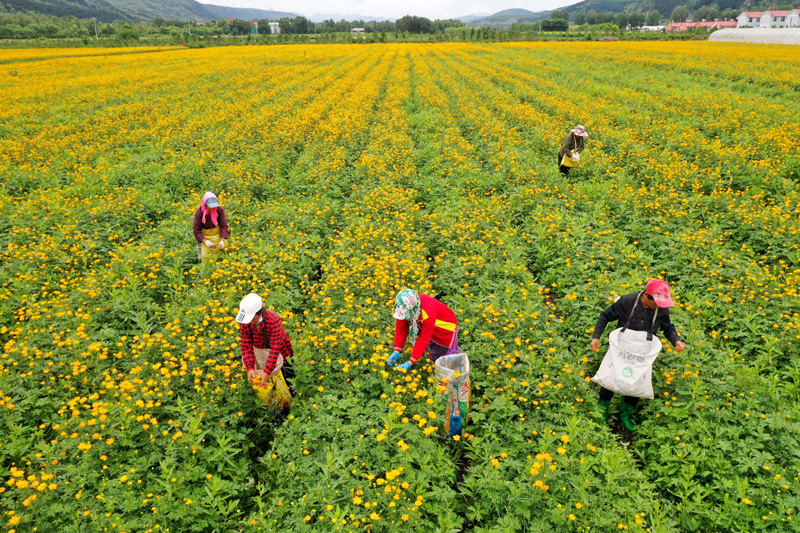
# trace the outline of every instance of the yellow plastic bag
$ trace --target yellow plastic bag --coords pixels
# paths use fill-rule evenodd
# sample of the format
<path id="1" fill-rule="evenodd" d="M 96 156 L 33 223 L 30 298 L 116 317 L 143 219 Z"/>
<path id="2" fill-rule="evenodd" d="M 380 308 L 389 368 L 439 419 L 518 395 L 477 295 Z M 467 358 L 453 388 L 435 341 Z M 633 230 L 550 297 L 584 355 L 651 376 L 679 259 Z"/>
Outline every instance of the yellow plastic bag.
<path id="1" fill-rule="evenodd" d="M 291 393 L 281 370 L 274 376 L 270 377 L 264 387 L 258 386 L 256 388 L 257 394 L 260 399 L 269 405 L 279 407 L 288 406 L 292 399 Z M 261 379 L 259 376 L 257 379 Z"/>
<path id="2" fill-rule="evenodd" d="M 574 159 L 569 155 L 565 154 L 562 159 L 561 163 L 560 164 L 565 167 L 571 168 L 579 166 L 579 162 Z M 569 153 L 571 154 L 574 153 L 574 150 Z"/>

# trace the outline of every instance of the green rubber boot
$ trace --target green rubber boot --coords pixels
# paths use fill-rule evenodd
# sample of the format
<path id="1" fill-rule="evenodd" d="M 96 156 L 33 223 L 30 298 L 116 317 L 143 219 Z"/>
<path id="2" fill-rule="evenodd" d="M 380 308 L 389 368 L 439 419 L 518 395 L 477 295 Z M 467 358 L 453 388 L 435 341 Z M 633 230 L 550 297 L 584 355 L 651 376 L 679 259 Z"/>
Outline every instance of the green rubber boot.
<path id="1" fill-rule="evenodd" d="M 606 424 L 608 420 L 608 416 L 611 400 L 604 400 L 600 399 L 599 401 L 598 399 L 599 418 L 602 424 Z"/>
<path id="2" fill-rule="evenodd" d="M 632 420 L 632 416 L 637 406 L 630 405 L 626 401 L 622 400 L 620 403 L 620 417 L 625 428 L 630 431 L 636 431 L 636 426 Z"/>

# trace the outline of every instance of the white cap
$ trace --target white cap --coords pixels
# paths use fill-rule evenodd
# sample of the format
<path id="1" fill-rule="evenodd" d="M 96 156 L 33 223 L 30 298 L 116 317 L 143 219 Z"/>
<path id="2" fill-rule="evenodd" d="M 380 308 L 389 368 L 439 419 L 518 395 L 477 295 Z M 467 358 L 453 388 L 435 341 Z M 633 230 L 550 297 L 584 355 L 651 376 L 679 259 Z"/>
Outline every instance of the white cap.
<path id="1" fill-rule="evenodd" d="M 250 323 L 254 317 L 263 307 L 263 302 L 261 297 L 255 293 L 250 293 L 242 299 L 239 308 L 240 310 L 236 317 L 236 321 L 240 323 Z"/>

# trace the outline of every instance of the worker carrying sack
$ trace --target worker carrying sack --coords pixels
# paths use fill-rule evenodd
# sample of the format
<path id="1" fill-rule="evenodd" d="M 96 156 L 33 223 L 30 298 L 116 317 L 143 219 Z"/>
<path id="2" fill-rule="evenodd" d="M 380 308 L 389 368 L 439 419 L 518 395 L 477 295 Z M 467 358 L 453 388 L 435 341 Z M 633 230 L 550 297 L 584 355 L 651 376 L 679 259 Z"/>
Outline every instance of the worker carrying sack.
<path id="1" fill-rule="evenodd" d="M 445 404 L 445 414 L 444 431 L 446 436 L 451 437 L 461 434 L 463 428 L 469 421 L 469 415 L 471 407 L 471 385 L 469 377 L 470 363 L 466 353 L 440 356 L 435 363 L 435 374 L 439 381 L 437 388 Z"/>
<path id="2" fill-rule="evenodd" d="M 662 343 L 653 333 L 658 310 L 657 308 L 649 331 L 633 331 L 628 329 L 635 310 L 641 297 L 640 293 L 624 327 L 616 329 L 609 334 L 609 348 L 596 375 L 591 379 L 606 389 L 625 396 L 654 399 L 652 383 L 652 366 L 662 348 Z"/>

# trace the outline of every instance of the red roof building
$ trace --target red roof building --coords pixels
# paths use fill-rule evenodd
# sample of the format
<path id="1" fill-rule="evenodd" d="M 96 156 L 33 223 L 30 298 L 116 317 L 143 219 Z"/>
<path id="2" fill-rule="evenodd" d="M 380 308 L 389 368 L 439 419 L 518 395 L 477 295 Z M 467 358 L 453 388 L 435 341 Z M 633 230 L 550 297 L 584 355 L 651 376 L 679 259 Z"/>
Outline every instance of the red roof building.
<path id="1" fill-rule="evenodd" d="M 700 21 L 674 22 L 667 25 L 667 31 L 687 31 L 701 28 L 705 28 L 709 31 L 716 29 L 736 27 L 737 23 L 736 21 L 723 21 L 716 20 L 712 21 Z"/>

